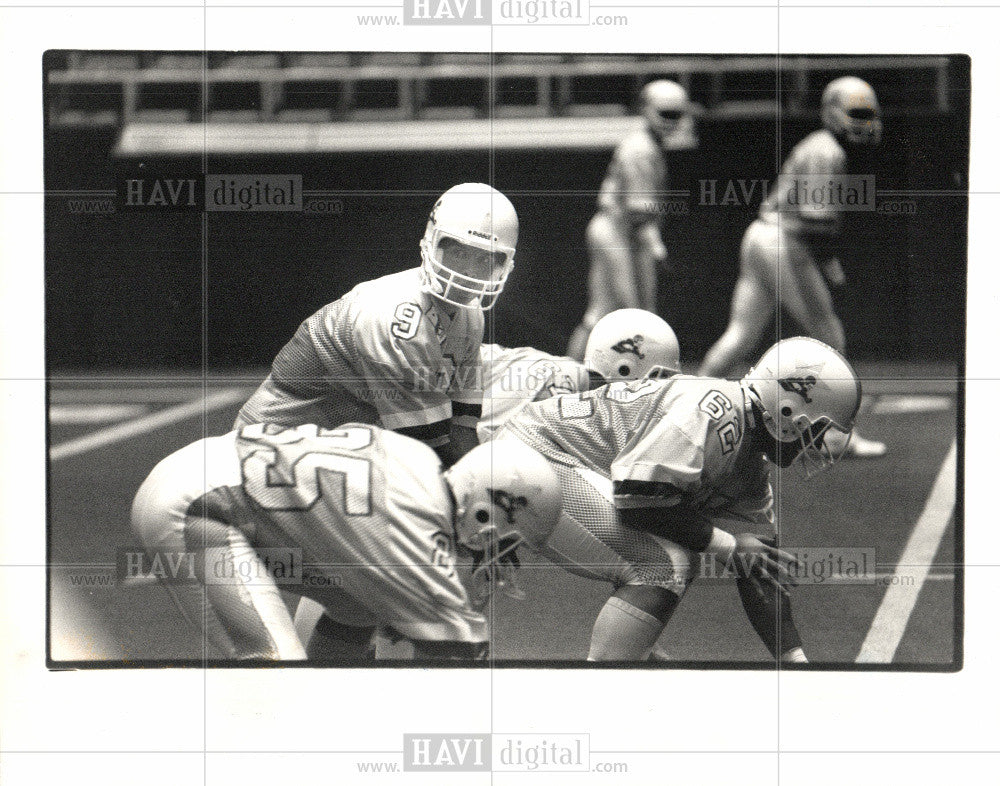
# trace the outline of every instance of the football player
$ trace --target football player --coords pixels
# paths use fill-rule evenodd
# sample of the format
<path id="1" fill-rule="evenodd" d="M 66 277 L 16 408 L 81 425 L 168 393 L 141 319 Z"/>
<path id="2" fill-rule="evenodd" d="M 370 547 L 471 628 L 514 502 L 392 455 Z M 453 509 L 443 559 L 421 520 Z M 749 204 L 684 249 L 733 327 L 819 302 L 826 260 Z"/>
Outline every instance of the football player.
<path id="1" fill-rule="evenodd" d="M 610 381 L 638 379 L 649 375 L 664 376 L 680 372 L 678 340 L 669 324 L 657 315 L 641 309 L 620 309 L 603 316 L 590 332 L 582 364 L 569 358 L 550 355 L 530 347 L 507 348 L 494 344 L 483 344 L 480 351 L 484 377 L 483 415 L 477 427 L 480 442 L 487 442 L 502 424 L 528 403 L 544 400 L 558 394 L 579 392 L 599 387 Z"/>
<path id="2" fill-rule="evenodd" d="M 582 360 L 589 333 L 600 318 L 617 308 L 642 308 L 652 312 L 656 309 L 657 267 L 666 264 L 667 253 L 660 231 L 664 210 L 661 204 L 668 181 L 666 150 L 673 145 L 694 142 L 693 108 L 683 87 L 669 80 L 656 80 L 644 86 L 640 97 L 644 127 L 624 139 L 615 151 L 600 189 L 597 211 L 585 231 L 590 263 L 588 286 L 588 305 L 581 323 L 572 334 L 566 353 L 572 357 Z"/>
<path id="3" fill-rule="evenodd" d="M 475 429 L 481 413 L 482 393 L 479 349 L 483 334 L 484 312 L 493 307 L 513 267 L 519 227 L 516 211 L 506 196 L 486 184 L 464 183 L 447 190 L 432 207 L 420 246 L 421 266 L 363 283 L 309 317 L 275 358 L 269 375 L 240 411 L 235 427 L 262 422 L 293 426 L 312 422 L 328 429 L 349 421 L 376 424 L 421 440 L 434 449 L 447 467 L 477 444 Z M 329 618 L 321 618 L 314 646 L 317 655 L 328 654 L 321 641 L 334 646 L 372 638 L 375 630 L 337 624 Z M 303 599 L 296 617 L 303 631 L 313 628 L 321 614 L 319 606 Z"/>
<path id="4" fill-rule="evenodd" d="M 481 658 L 488 643 L 487 622 L 481 611 L 495 588 L 517 593 L 515 548 L 522 542 L 539 548 L 549 533 L 561 507 L 558 482 L 547 462 L 533 450 L 515 443 L 477 447 L 444 472 L 435 451 L 417 440 L 372 425 L 351 423 L 332 430 L 310 424 L 292 428 L 260 423 L 193 443 L 161 461 L 138 490 L 132 509 L 132 528 L 151 557 L 188 561 L 184 579 L 166 586 L 187 621 L 202 633 L 217 657 L 233 659 L 304 659 L 306 655 L 278 587 L 312 598 L 346 626 L 388 626 L 413 642 L 417 658 Z M 475 566 L 467 577 L 456 564 L 456 549 L 472 554 Z M 367 658 L 367 639 L 357 639 L 355 651 L 343 650 L 341 658 Z"/>
<path id="5" fill-rule="evenodd" d="M 828 284 L 840 287 L 846 280 L 834 248 L 842 227 L 842 211 L 832 198 L 825 202 L 802 198 L 801 193 L 856 170 L 882 138 L 881 111 L 873 87 L 859 78 L 849 76 L 836 79 L 827 85 L 822 96 L 822 129 L 813 132 L 794 147 L 774 187 L 761 206 L 759 215 L 744 234 L 740 254 L 740 272 L 732 300 L 729 326 L 705 357 L 698 374 L 718 377 L 731 373 L 735 365 L 756 345 L 777 310 L 786 309 L 807 332 L 843 353 L 845 345 L 843 326 L 835 313 Z M 886 444 L 854 435 L 845 455 L 865 458 L 885 455 Z"/>
<path id="6" fill-rule="evenodd" d="M 328 429 L 349 421 L 375 424 L 420 439 L 437 451 L 447 466 L 476 444 L 475 427 L 481 412 L 479 352 L 486 310 L 493 307 L 512 269 L 518 234 L 518 218 L 507 197 L 485 184 L 467 183 L 450 188 L 434 203 L 420 247 L 422 266 L 360 284 L 307 319 L 276 357 L 267 378 L 240 411 L 236 426 L 265 422 L 293 426 L 311 422 Z"/>
<path id="7" fill-rule="evenodd" d="M 589 660 L 639 660 L 647 657 L 693 577 L 697 553 L 712 555 L 739 574 L 738 589 L 751 622 L 774 656 L 787 661 L 805 661 L 786 591 L 794 558 L 779 549 L 768 464 L 786 467 L 797 461 L 810 475 L 833 464 L 838 457 L 826 442 L 831 431 L 849 437 L 861 398 L 861 386 L 851 367 L 836 350 L 812 338 L 798 337 L 776 343 L 743 379 L 735 381 L 678 375 L 669 378 L 613 383 L 592 392 L 562 396 L 527 406 L 501 430 L 493 444 L 514 438 L 549 458 L 562 486 L 562 514 L 541 553 L 577 575 L 612 582 L 615 590 L 594 622 Z M 770 542 L 749 532 L 774 534 Z"/>
<path id="8" fill-rule="evenodd" d="M 477 427 L 479 441 L 486 443 L 506 421 L 527 404 L 561 394 L 596 388 L 610 380 L 635 379 L 649 374 L 664 375 L 679 372 L 679 349 L 677 339 L 669 325 L 657 315 L 637 309 L 624 309 L 607 315 L 599 321 L 589 339 L 584 365 L 568 358 L 553 356 L 530 347 L 507 348 L 494 344 L 483 344 L 480 349 L 484 380 L 483 414 Z M 371 639 L 371 631 L 358 628 L 346 628 L 325 617 L 319 604 L 303 599 L 296 610 L 295 625 L 302 641 L 309 642 L 310 657 L 320 658 L 332 656 L 341 650 L 340 640 Z M 406 652 L 406 645 L 378 634 L 378 657 L 384 652 Z"/>

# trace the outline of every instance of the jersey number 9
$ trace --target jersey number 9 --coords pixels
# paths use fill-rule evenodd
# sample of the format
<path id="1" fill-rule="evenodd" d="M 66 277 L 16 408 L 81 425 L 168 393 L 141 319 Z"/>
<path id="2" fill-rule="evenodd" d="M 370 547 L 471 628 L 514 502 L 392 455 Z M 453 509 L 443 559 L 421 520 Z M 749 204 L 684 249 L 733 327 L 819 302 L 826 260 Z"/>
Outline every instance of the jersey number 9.
<path id="1" fill-rule="evenodd" d="M 412 338 L 416 335 L 422 313 L 417 305 L 411 303 L 400 303 L 396 308 L 394 314 L 394 319 L 390 327 L 392 335 L 398 338 L 406 340 Z"/>

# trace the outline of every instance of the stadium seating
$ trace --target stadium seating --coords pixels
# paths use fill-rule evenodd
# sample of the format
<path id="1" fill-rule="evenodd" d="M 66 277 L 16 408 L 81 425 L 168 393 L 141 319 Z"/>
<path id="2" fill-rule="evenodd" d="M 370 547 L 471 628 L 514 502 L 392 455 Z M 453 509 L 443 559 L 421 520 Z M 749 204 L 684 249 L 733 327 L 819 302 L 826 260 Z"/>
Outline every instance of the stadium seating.
<path id="1" fill-rule="evenodd" d="M 207 122 L 262 121 L 330 122 L 366 119 L 391 120 L 620 116 L 632 112 L 639 88 L 652 78 L 673 78 L 683 83 L 707 112 L 728 116 L 768 116 L 779 102 L 789 114 L 815 114 L 822 85 L 845 68 L 844 59 L 784 58 L 761 56 L 734 58 L 667 58 L 639 55 L 577 55 L 454 53 L 183 53 L 74 53 L 51 61 L 48 72 L 48 110 L 55 125 L 123 125 L 133 122 L 200 122 L 204 111 Z M 878 83 L 886 113 L 948 110 L 947 63 L 944 58 L 866 57 L 851 63 L 851 71 Z"/>

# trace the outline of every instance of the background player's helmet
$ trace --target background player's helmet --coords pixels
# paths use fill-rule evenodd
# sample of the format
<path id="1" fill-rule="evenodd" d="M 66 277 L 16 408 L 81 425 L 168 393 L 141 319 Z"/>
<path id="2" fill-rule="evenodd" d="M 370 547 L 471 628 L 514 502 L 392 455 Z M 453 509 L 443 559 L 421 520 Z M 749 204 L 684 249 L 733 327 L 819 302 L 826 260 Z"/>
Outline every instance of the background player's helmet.
<path id="1" fill-rule="evenodd" d="M 479 606 L 496 588 L 513 597 L 523 597 L 516 580 L 517 559 L 514 550 L 523 542 L 536 549 L 542 547 L 555 526 L 561 510 L 561 493 L 558 479 L 553 469 L 542 455 L 515 439 L 503 439 L 476 446 L 443 474 L 455 497 L 454 527 L 457 541 L 478 555 L 473 574 L 473 601 Z"/>
<path id="2" fill-rule="evenodd" d="M 449 303 L 460 307 L 490 309 L 495 303 L 512 269 L 519 228 L 517 214 L 512 204 L 502 193 L 486 184 L 466 183 L 452 187 L 439 198 L 431 211 L 421 245 L 423 287 L 426 291 Z M 465 245 L 494 254 L 496 258 L 491 275 L 486 278 L 469 277 L 444 265 L 440 245 L 443 238 L 449 238 Z"/>
<path id="3" fill-rule="evenodd" d="M 679 345 L 675 334 L 670 325 L 657 315 L 643 309 L 627 308 L 614 311 L 606 315 L 595 324 L 589 336 L 585 351 L 584 362 L 587 369 L 598 373 L 607 381 L 632 380 L 647 376 L 668 376 L 680 372 Z"/>
<path id="4" fill-rule="evenodd" d="M 640 95 L 642 114 L 649 129 L 661 140 L 672 135 L 686 125 L 690 125 L 692 107 L 685 89 L 677 83 L 669 80 L 657 80 L 644 85 Z"/>
<path id="5" fill-rule="evenodd" d="M 821 103 L 823 124 L 834 135 L 852 144 L 875 146 L 881 141 L 882 129 L 881 112 L 875 92 L 869 84 L 857 77 L 849 76 L 836 79 L 829 83 L 824 90 Z"/>
<path id="6" fill-rule="evenodd" d="M 762 418 L 768 432 L 778 444 L 781 465 L 786 466 L 798 458 L 808 477 L 831 466 L 846 450 L 848 439 L 839 440 L 839 452 L 835 455 L 823 438 L 830 429 L 850 437 L 862 395 L 861 384 L 852 367 L 840 353 L 822 342 L 808 337 L 796 337 L 780 341 L 768 350 L 741 381 Z"/>

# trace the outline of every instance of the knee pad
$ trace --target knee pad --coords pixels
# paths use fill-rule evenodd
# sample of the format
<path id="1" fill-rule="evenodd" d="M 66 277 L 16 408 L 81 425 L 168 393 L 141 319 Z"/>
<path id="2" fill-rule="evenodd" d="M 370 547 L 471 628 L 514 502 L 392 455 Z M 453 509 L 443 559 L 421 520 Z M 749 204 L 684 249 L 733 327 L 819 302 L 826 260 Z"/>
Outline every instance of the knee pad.
<path id="1" fill-rule="evenodd" d="M 667 589 L 679 596 L 683 595 L 694 576 L 694 558 L 692 552 L 674 542 L 650 533 L 643 533 L 655 542 L 662 554 L 658 560 L 642 566 L 643 583 Z"/>

